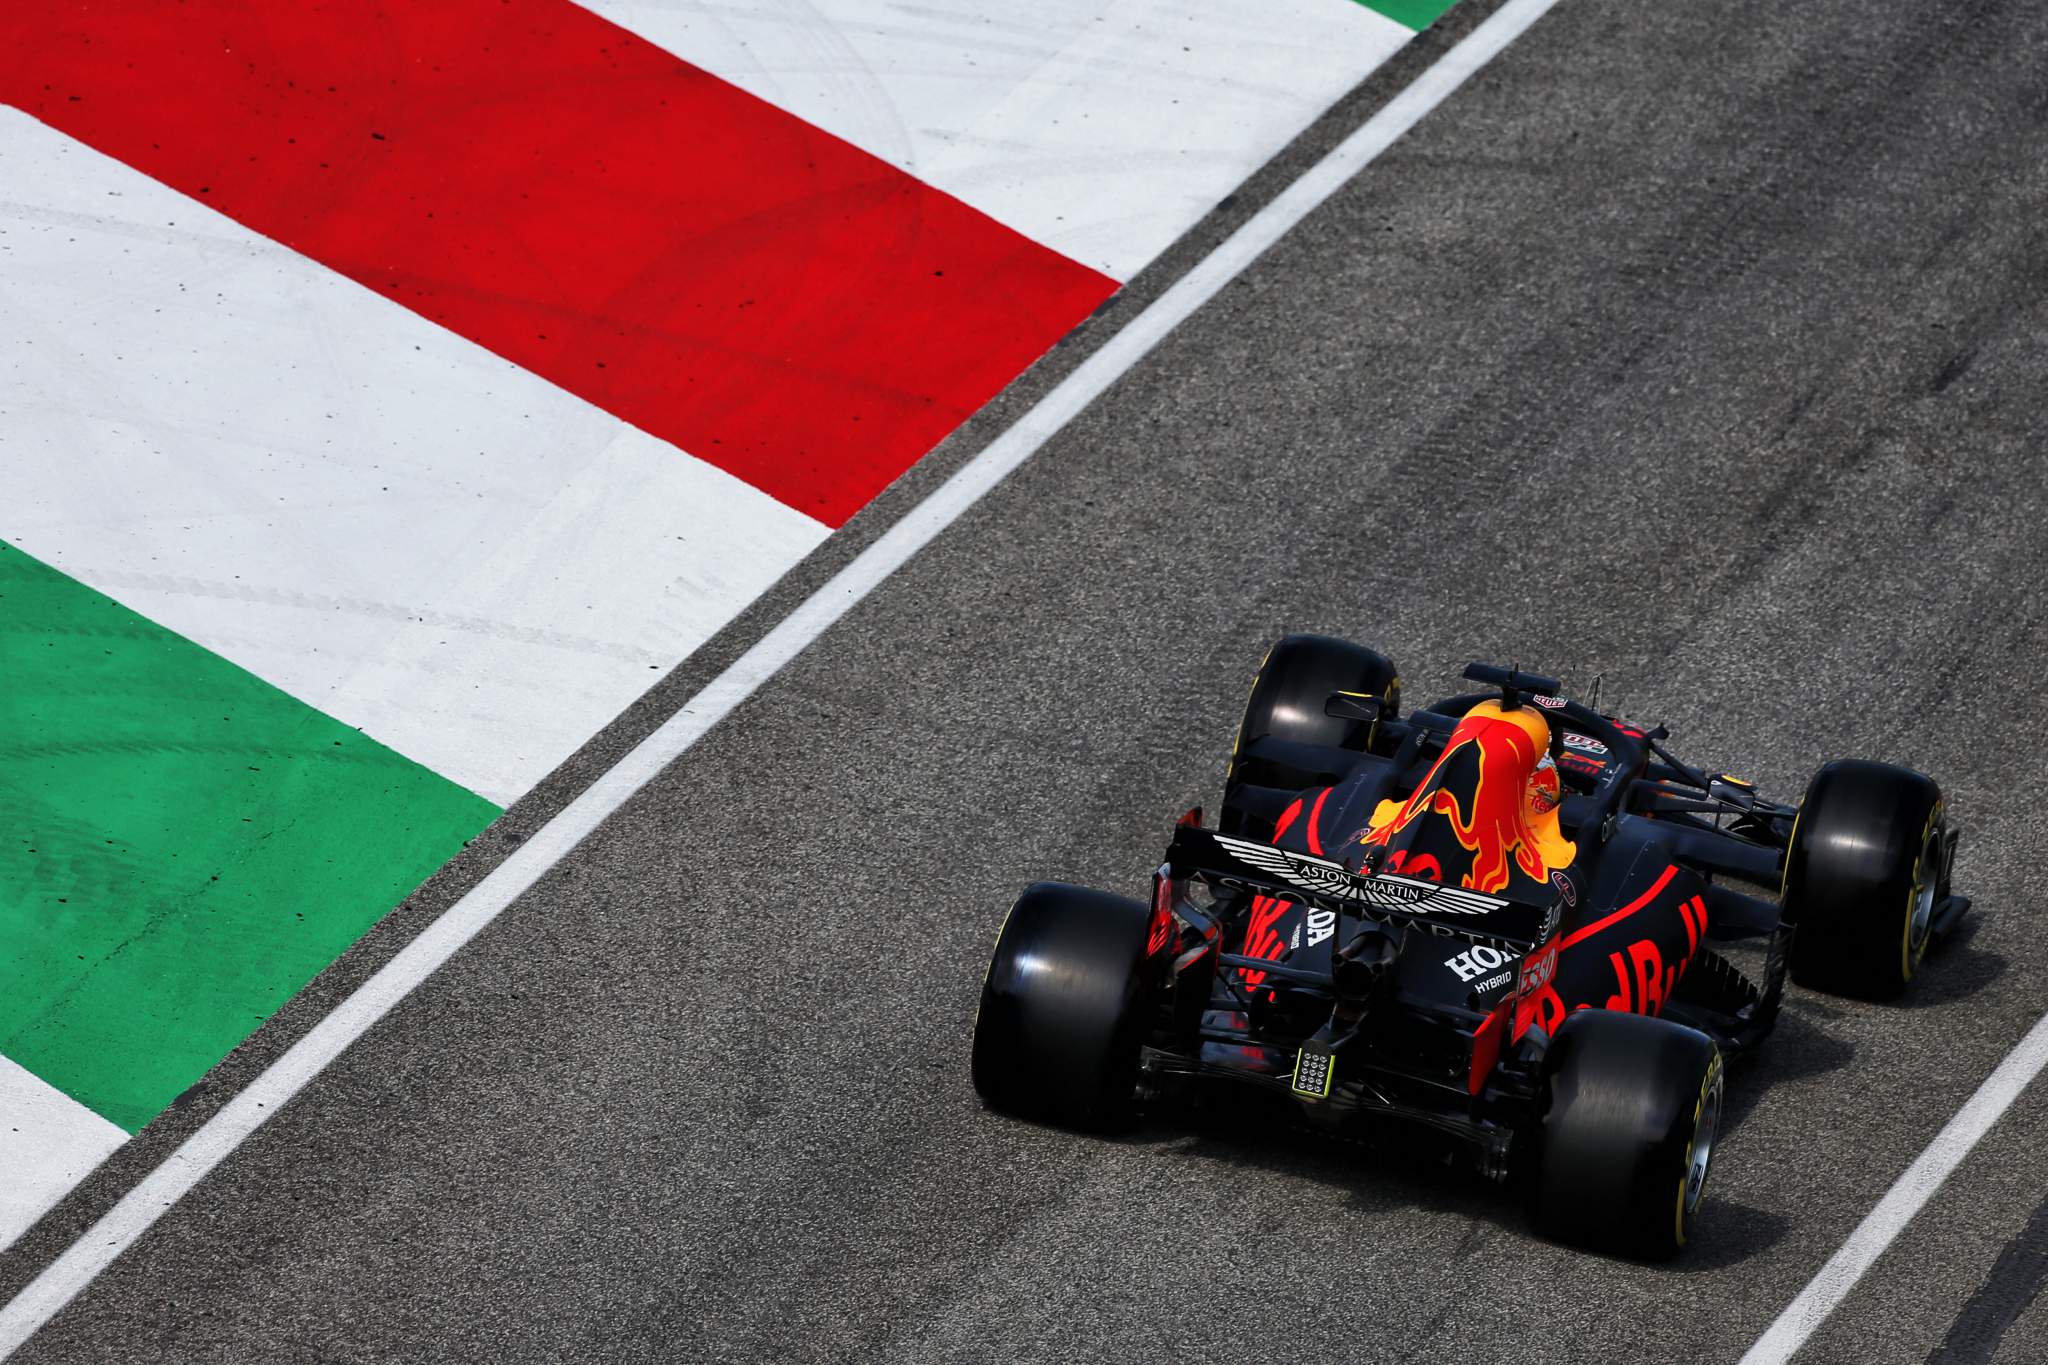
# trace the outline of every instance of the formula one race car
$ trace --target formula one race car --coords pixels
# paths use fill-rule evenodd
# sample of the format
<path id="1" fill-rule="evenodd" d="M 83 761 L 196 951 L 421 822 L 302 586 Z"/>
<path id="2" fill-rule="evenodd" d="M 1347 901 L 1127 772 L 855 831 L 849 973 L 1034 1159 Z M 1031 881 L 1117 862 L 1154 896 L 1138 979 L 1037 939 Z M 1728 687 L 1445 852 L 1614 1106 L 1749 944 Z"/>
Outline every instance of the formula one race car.
<path id="1" fill-rule="evenodd" d="M 1397 671 L 1383 655 L 1339 640 L 1297 634 L 1276 644 L 1260 669 L 1233 754 L 1216 830 L 1190 811 L 1175 830 L 1148 903 L 1055 882 L 1028 887 L 1005 920 L 984 984 L 973 1042 L 972 1079 L 991 1107 L 1078 1128 L 1127 1125 L 1147 1101 L 1215 1080 L 1263 1089 L 1308 1122 L 1360 1135 L 1421 1137 L 1468 1157 L 1484 1175 L 1522 1187 L 1538 1230 L 1561 1239 L 1649 1259 L 1677 1253 L 1695 1226 L 1724 1102 L 1724 1058 L 1757 1048 L 1771 1031 L 1786 982 L 1869 998 L 1898 994 L 1970 906 L 1949 888 L 1956 841 L 1935 782 L 1911 770 L 1853 759 L 1823 766 L 1797 808 L 1764 800 L 1745 781 L 1692 768 L 1665 750 L 1663 727 L 1644 730 L 1562 696 L 1555 679 L 1474 663 L 1464 677 L 1490 688 L 1402 716 Z M 1717 948 L 1739 939 L 1762 961 L 1746 973 Z"/>

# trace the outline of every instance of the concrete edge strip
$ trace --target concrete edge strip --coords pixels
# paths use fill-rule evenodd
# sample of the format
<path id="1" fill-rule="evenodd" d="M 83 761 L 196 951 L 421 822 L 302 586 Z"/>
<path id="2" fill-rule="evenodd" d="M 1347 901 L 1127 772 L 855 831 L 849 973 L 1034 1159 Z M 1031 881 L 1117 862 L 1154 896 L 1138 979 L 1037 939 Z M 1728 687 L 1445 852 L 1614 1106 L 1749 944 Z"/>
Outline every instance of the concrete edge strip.
<path id="1" fill-rule="evenodd" d="M 1147 307 L 1023 416 L 878 539 L 569 804 L 250 1083 L 0 1309 L 0 1359 L 13 1353 L 278 1110 L 644 786 L 1055 435 L 1177 327 L 1346 182 L 1360 172 L 1552 8 L 1558 0 L 1509 0 Z"/>
<path id="2" fill-rule="evenodd" d="M 1893 1185 L 1832 1256 L 1741 1359 L 1739 1365 L 1784 1365 L 1845 1299 L 1868 1270 L 2048 1062 L 2048 1015 L 2043 1015 Z"/>

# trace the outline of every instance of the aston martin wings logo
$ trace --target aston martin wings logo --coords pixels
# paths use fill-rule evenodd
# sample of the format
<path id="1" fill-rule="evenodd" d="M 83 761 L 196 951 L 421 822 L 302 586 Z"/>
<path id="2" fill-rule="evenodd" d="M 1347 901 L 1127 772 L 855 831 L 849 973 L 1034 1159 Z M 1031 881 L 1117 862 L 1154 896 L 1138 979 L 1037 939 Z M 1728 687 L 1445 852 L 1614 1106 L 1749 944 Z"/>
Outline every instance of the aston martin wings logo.
<path id="1" fill-rule="evenodd" d="M 1352 874 L 1335 862 L 1218 834 L 1214 841 L 1233 857 L 1275 879 L 1325 897 L 1362 903 L 1376 908 L 1421 913 L 1484 915 L 1505 907 L 1509 902 L 1471 891 L 1400 876 L 1384 874 L 1368 878 Z"/>

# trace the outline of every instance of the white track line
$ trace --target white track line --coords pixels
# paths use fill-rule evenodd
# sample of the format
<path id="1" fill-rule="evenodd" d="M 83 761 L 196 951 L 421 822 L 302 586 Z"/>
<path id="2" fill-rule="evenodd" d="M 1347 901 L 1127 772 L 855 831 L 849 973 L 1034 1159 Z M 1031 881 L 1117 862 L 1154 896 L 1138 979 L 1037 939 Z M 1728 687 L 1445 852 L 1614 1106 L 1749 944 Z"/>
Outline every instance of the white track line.
<path id="1" fill-rule="evenodd" d="M 1865 1273 L 2048 1062 L 2048 1015 L 2043 1015 L 1884 1196 L 1839 1249 L 1744 1356 L 1738 1365 L 1784 1365 L 1851 1291 Z"/>
<path id="2" fill-rule="evenodd" d="M 644 786 L 1043 445 L 1171 332 L 1354 175 L 1361 171 L 1551 8 L 1558 0 L 1509 0 L 1096 351 L 1021 418 L 859 555 L 485 877 L 223 1107 L 0 1311 L 0 1357 L 13 1353 L 265 1121 Z"/>

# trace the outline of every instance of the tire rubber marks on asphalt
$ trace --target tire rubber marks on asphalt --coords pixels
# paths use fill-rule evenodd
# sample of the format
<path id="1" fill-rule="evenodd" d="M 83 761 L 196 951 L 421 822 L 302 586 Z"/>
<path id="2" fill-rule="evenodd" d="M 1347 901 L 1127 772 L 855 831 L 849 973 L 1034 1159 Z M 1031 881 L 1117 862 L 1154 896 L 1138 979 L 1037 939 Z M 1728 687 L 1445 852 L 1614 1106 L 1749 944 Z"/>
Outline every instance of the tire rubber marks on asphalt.
<path id="1" fill-rule="evenodd" d="M 1928 1359 L 1928 1365 L 1990 1365 L 2007 1333 L 2048 1283 L 2048 1198 L 2034 1210 L 2023 1230 L 2002 1250 L 1993 1267 L 1965 1305 L 1941 1344 Z"/>
<path id="2" fill-rule="evenodd" d="M 1785 1365 L 1839 1304 L 2048 1062 L 2048 1015 L 2041 1017 L 1854 1230 L 1850 1236 L 1744 1356 L 1739 1365 Z"/>

